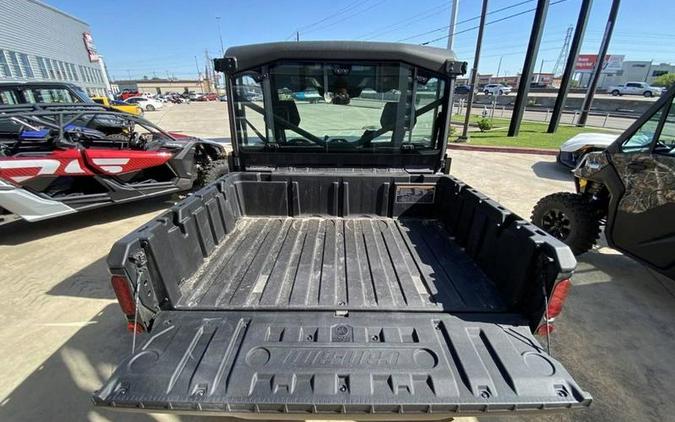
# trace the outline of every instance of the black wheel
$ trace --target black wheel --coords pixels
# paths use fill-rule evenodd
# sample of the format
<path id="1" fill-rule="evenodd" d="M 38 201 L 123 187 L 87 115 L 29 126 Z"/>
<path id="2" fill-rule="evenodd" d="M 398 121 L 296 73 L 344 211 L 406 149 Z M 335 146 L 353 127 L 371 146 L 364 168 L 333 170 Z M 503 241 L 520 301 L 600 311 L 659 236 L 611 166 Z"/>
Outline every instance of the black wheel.
<path id="1" fill-rule="evenodd" d="M 152 105 L 148 104 L 146 107 L 146 110 L 149 111 L 155 111 L 155 107 Z"/>
<path id="2" fill-rule="evenodd" d="M 653 96 L 652 92 L 650 91 L 645 91 L 643 95 L 648 98 Z"/>
<path id="3" fill-rule="evenodd" d="M 619 90 L 613 90 L 611 93 L 612 96 L 619 96 L 620 94 Z"/>
<path id="4" fill-rule="evenodd" d="M 577 194 L 564 192 L 549 195 L 543 198 L 535 205 L 532 215 L 532 222 L 550 234 L 567 244 L 576 256 L 586 252 L 592 248 L 599 236 L 600 227 L 598 210 L 583 197 Z"/>
<path id="5" fill-rule="evenodd" d="M 193 190 L 199 189 L 215 181 L 229 172 L 228 159 L 220 159 L 211 161 L 201 166 L 198 171 L 197 178 L 193 185 Z"/>

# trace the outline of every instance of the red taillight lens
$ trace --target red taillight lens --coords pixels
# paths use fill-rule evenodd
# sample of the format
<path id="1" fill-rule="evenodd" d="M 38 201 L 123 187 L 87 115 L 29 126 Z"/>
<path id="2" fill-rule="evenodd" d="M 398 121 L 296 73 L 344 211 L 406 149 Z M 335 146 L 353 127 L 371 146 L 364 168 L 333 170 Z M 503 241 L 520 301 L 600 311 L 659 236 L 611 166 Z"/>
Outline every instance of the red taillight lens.
<path id="1" fill-rule="evenodd" d="M 111 282 L 118 301 L 124 314 L 131 316 L 135 315 L 135 305 L 132 293 L 129 286 L 129 283 L 126 277 L 117 275 L 113 275 L 111 278 Z"/>
<path id="2" fill-rule="evenodd" d="M 128 322 L 127 329 L 128 327 L 128 331 L 132 332 L 141 333 L 145 331 L 144 326 L 137 322 L 136 323 L 132 322 Z"/>
<path id="3" fill-rule="evenodd" d="M 552 293 L 549 299 L 548 304 L 547 315 L 549 319 L 557 317 L 562 311 L 565 302 L 567 298 L 572 285 L 570 279 L 565 279 L 560 281 L 555 285 Z"/>
<path id="4" fill-rule="evenodd" d="M 554 330 L 555 328 L 553 324 L 549 323 L 549 324 L 544 323 L 537 327 L 536 332 L 537 335 L 545 336 L 551 334 Z"/>

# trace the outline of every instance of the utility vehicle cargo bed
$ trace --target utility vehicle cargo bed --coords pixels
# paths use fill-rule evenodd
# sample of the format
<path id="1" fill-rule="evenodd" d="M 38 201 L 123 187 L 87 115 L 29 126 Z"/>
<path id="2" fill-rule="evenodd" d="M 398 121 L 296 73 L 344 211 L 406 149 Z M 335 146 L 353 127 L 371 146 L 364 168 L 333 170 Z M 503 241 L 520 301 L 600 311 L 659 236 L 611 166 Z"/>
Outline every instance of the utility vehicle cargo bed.
<path id="1" fill-rule="evenodd" d="M 120 365 L 115 374 L 94 397 L 96 404 L 126 408 L 228 413 L 243 416 L 266 413 L 268 418 L 284 413 L 301 415 L 322 414 L 322 418 L 345 413 L 360 419 L 379 415 L 406 420 L 459 413 L 466 414 L 551 410 L 587 406 L 591 397 L 579 388 L 564 368 L 542 350 L 520 318 L 513 315 L 489 316 L 437 313 L 358 312 L 344 318 L 329 312 L 195 312 L 173 311 L 164 313 L 156 322 L 156 332 L 144 346 Z"/>
<path id="2" fill-rule="evenodd" d="M 218 309 L 248 309 L 252 308 L 354 310 L 368 309 L 393 310 L 496 311 L 505 309 L 493 283 L 444 231 L 440 222 L 434 220 L 378 218 L 345 219 L 341 218 L 242 218 L 194 276 L 182 285 L 183 296 L 175 308 Z"/>
<path id="3" fill-rule="evenodd" d="M 546 353 L 531 334 L 541 322 L 545 301 L 544 292 L 569 274 L 575 263 L 568 248 L 476 191 L 449 176 L 408 176 L 404 174 L 361 174 L 233 173 L 194 195 L 118 242 L 107 259 L 115 278 L 138 288 L 119 295 L 129 322 L 146 328 L 143 345 L 124 361 L 95 397 L 96 404 L 115 407 L 222 413 L 258 417 L 267 412 L 301 420 L 312 414 L 341 414 L 361 419 L 380 414 L 404 420 L 486 412 L 541 411 L 589 405 L 590 397 L 578 387 L 560 364 Z"/>

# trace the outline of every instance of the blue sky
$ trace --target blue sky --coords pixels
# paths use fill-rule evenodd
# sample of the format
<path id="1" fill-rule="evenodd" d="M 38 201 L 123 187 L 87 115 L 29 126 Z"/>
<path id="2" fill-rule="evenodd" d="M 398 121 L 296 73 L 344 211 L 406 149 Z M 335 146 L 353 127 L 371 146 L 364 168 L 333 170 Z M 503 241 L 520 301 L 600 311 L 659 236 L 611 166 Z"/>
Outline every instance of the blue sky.
<path id="1" fill-rule="evenodd" d="M 206 49 L 212 57 L 220 54 L 217 16 L 221 16 L 220 23 L 224 46 L 292 39 L 299 30 L 301 40 L 323 40 L 327 39 L 397 41 L 420 43 L 447 35 L 450 0 L 264 0 L 193 0 L 189 1 L 161 0 L 45 0 L 50 4 L 86 21 L 91 25 L 94 39 L 100 53 L 105 56 L 112 77 L 118 79 L 173 75 L 180 78 L 195 78 L 197 73 L 195 58 L 203 70 Z M 675 0 L 623 0 L 609 54 L 625 54 L 627 60 L 650 60 L 675 63 Z M 500 75 L 513 74 L 521 70 L 534 12 L 527 13 L 486 26 L 479 73 L 495 73 L 502 57 Z M 543 71 L 551 71 L 563 44 L 566 28 L 575 23 L 581 0 L 563 0 L 550 6 L 536 70 L 544 59 Z M 481 0 L 460 0 L 458 22 L 467 21 L 458 26 L 455 41 L 455 51 L 460 59 L 472 62 L 477 30 L 470 29 L 478 24 Z M 590 22 L 581 53 L 596 53 L 606 22 L 611 0 L 594 0 Z M 534 8 L 536 1 L 532 0 L 519 6 L 488 16 L 488 22 Z M 490 0 L 488 12 L 524 2 L 522 0 Z M 442 39 L 429 45 L 445 47 L 446 40 Z"/>

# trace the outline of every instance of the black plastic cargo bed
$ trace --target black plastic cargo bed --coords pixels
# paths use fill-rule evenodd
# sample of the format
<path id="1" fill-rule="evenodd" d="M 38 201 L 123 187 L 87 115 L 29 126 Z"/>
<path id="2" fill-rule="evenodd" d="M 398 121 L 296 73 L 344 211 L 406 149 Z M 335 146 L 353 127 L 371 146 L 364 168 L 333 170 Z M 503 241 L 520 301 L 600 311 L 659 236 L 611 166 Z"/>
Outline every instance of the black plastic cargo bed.
<path id="1" fill-rule="evenodd" d="M 214 309 L 339 309 L 352 310 L 373 309 L 382 310 L 505 311 L 504 307 L 494 285 L 472 260 L 444 231 L 441 223 L 435 220 L 378 218 L 343 219 L 339 218 L 242 218 L 194 276 L 182 285 L 183 296 L 175 308 Z"/>
<path id="2" fill-rule="evenodd" d="M 379 414 L 409 420 L 424 415 L 429 416 L 551 410 L 587 406 L 592 398 L 580 389 L 561 365 L 542 350 L 519 316 L 503 314 L 497 318 L 493 315 L 393 312 L 353 312 L 347 317 L 328 312 L 192 312 L 172 311 L 161 314 L 154 334 L 144 346 L 119 366 L 114 375 L 94 397 L 95 404 L 123 408 L 188 412 L 193 411 L 235 414 L 241 416 L 293 414 L 300 419 L 316 413 L 328 418 L 337 414 L 348 414 L 360 418 Z"/>
<path id="3" fill-rule="evenodd" d="M 346 170 L 340 173 L 232 173 L 187 199 L 115 244 L 107 260 L 113 275 L 124 280 L 136 294 L 137 312 L 126 312 L 127 320 L 149 330 L 140 349 L 127 358 L 95 396 L 97 405 L 136 409 L 224 413 L 250 417 L 281 416 L 300 419 L 316 414 L 362 419 L 375 416 L 408 420 L 488 412 L 545 411 L 585 406 L 591 401 L 559 363 L 545 353 L 531 333 L 542 321 L 547 296 L 556 283 L 570 276 L 576 262 L 566 246 L 458 180 L 448 176 L 350 173 Z"/>

